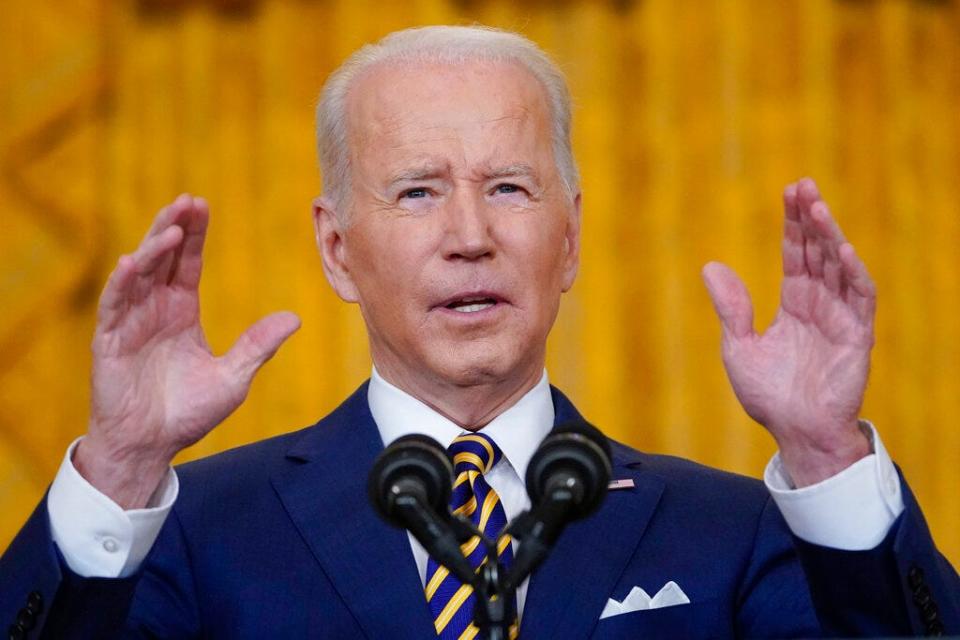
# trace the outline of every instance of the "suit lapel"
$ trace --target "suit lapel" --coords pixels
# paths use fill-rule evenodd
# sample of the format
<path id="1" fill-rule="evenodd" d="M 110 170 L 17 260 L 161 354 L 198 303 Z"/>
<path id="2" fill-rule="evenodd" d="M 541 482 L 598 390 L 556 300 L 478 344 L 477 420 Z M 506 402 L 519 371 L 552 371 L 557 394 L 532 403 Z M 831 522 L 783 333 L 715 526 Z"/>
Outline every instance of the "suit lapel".
<path id="1" fill-rule="evenodd" d="M 366 383 L 334 412 L 309 431 L 288 453 L 289 467 L 273 478 L 273 484 L 285 508 L 326 574 L 368 638 L 424 638 L 433 634 L 433 626 L 407 536 L 403 531 L 391 527 L 379 519 L 368 503 L 366 488 L 367 473 L 383 445 L 367 404 L 367 388 Z"/>
<path id="2" fill-rule="evenodd" d="M 660 498 L 664 485 L 660 478 L 639 471 L 641 457 L 638 453 L 620 445 L 613 445 L 613 479 L 632 478 L 635 488 L 609 492 L 599 511 L 587 519 L 568 526 L 545 562 L 532 575 L 527 596 L 521 628 L 521 638 L 588 637 L 596 624 L 608 598 L 635 551 Z M 581 417 L 573 405 L 557 390 L 553 389 L 557 425 Z"/>

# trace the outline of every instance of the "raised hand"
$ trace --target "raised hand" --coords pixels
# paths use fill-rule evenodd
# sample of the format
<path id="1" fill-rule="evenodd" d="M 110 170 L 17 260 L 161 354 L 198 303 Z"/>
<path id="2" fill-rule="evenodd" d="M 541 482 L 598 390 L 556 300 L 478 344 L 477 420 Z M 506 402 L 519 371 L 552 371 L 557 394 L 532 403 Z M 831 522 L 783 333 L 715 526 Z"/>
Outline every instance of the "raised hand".
<path id="1" fill-rule="evenodd" d="M 92 403 L 88 433 L 75 452 L 74 465 L 88 481 L 124 508 L 144 507 L 163 477 L 171 460 L 180 450 L 201 439 L 244 401 L 254 374 L 299 326 L 299 319 L 290 311 L 271 314 L 247 329 L 223 357 L 212 355 L 200 324 L 198 290 L 201 275 L 202 253 L 209 215 L 206 201 L 184 194 L 160 211 L 136 252 L 121 257 L 101 295 L 93 344 Z"/>
<path id="2" fill-rule="evenodd" d="M 875 287 L 865 267 L 832 218 L 813 181 L 806 179 L 788 186 L 784 191 L 785 225 L 783 244 L 783 278 L 780 307 L 771 326 L 761 335 L 753 330 L 753 308 L 745 285 L 728 266 L 714 262 L 704 266 L 703 277 L 722 325 L 722 358 L 734 391 L 748 415 L 768 429 L 779 445 L 784 464 L 797 486 L 807 486 L 832 476 L 869 453 L 870 444 L 857 425 L 869 371 L 870 353 L 874 340 Z"/>

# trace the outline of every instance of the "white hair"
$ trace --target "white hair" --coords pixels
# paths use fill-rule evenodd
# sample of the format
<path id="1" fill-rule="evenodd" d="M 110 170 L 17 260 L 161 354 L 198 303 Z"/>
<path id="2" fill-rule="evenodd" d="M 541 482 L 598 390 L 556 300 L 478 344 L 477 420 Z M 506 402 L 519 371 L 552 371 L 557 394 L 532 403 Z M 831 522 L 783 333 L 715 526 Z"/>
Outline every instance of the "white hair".
<path id="1" fill-rule="evenodd" d="M 364 72 L 377 65 L 390 62 L 413 62 L 459 64 L 471 61 L 516 62 L 529 71 L 543 85 L 550 111 L 554 157 L 562 183 L 570 196 L 577 192 L 579 177 L 571 146 L 571 102 L 565 78 L 555 63 L 532 41 L 516 33 L 483 26 L 427 26 L 392 32 L 376 43 L 366 45 L 355 52 L 328 78 L 321 93 L 316 112 L 316 130 L 319 160 L 324 184 L 324 193 L 342 210 L 346 205 L 350 188 L 350 168 L 346 124 L 346 98 L 353 84 Z"/>

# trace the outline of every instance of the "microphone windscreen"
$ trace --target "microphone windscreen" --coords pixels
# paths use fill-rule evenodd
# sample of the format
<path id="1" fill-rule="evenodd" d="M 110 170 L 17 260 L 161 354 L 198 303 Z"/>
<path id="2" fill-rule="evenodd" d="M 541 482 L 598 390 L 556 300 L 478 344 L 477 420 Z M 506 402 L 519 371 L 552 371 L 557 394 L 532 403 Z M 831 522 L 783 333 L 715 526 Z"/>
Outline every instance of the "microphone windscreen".
<path id="1" fill-rule="evenodd" d="M 572 477 L 578 479 L 582 492 L 573 505 L 572 518 L 581 518 L 593 512 L 604 498 L 611 473 L 611 452 L 608 440 L 597 428 L 582 420 L 561 424 L 551 431 L 535 452 L 527 468 L 526 479 L 527 491 L 534 506 L 540 503 L 552 481 L 562 478 Z"/>
<path id="2" fill-rule="evenodd" d="M 393 507 L 395 498 L 398 490 L 417 492 L 424 503 L 440 514 L 448 513 L 453 479 L 453 465 L 445 449 L 434 439 L 422 434 L 411 434 L 397 439 L 384 449 L 374 462 L 368 480 L 368 496 L 376 511 L 390 523 L 402 527 L 406 525 L 396 519 Z"/>

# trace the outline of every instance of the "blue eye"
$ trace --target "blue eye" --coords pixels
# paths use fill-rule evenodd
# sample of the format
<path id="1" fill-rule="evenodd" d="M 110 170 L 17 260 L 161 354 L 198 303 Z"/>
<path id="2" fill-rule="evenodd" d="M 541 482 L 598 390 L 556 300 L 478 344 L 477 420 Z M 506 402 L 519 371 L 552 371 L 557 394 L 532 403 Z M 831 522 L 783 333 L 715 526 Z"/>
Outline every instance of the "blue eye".
<path id="1" fill-rule="evenodd" d="M 518 192 L 520 189 L 517 185 L 511 184 L 499 184 L 495 189 L 497 193 L 501 193 L 506 194 Z"/>
<path id="2" fill-rule="evenodd" d="M 405 191 L 401 194 L 401 198 L 407 198 L 416 199 L 425 198 L 427 195 L 427 190 L 423 188 L 416 188 Z"/>

